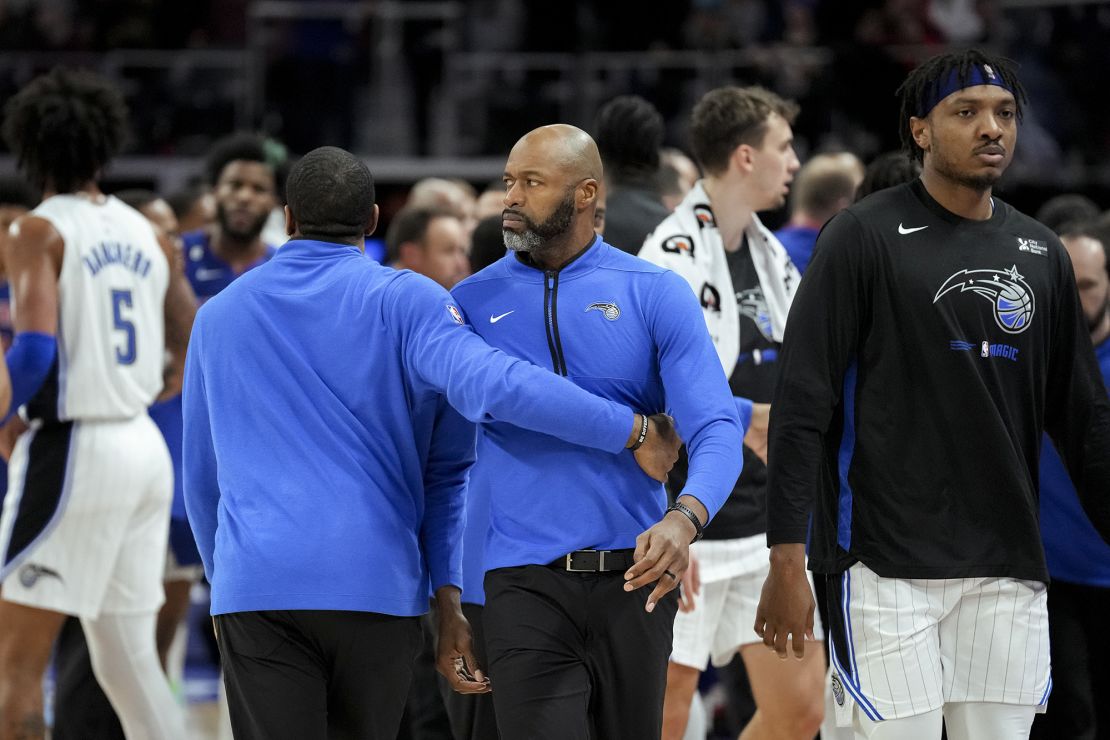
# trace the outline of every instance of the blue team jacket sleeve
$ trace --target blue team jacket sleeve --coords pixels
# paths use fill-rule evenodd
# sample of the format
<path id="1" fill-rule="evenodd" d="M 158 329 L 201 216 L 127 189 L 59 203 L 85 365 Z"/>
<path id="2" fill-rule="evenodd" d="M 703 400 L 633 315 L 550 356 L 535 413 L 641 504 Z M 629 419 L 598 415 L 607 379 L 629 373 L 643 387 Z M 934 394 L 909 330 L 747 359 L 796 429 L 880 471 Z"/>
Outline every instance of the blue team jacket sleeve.
<path id="1" fill-rule="evenodd" d="M 446 395 L 451 405 L 472 422 L 501 421 L 529 430 L 545 433 L 574 444 L 617 453 L 623 451 L 632 428 L 632 411 L 626 407 L 591 394 L 567 380 L 523 360 L 517 359 L 489 346 L 467 326 L 451 296 L 433 281 L 413 273 L 400 273 L 394 283 L 392 297 L 384 309 L 395 314 L 386 324 L 399 331 L 404 364 L 410 373 Z"/>
<path id="2" fill-rule="evenodd" d="M 742 434 L 746 434 L 751 422 L 753 411 L 753 403 L 750 399 L 739 397 L 734 397 L 735 402 L 740 421 Z"/>
<path id="3" fill-rule="evenodd" d="M 668 271 L 660 275 L 649 320 L 657 348 L 660 373 L 665 389 L 668 411 L 674 417 L 679 434 L 686 442 L 689 459 L 689 474 L 681 495 L 694 495 L 714 515 L 731 493 L 742 468 L 742 431 L 737 406 L 707 329 L 700 305 L 686 282 L 676 274 Z"/>
<path id="4" fill-rule="evenodd" d="M 424 474 L 424 515 L 420 530 L 421 544 L 429 570 L 432 590 L 448 584 L 462 588 L 462 549 L 466 488 L 469 469 L 475 459 L 476 427 L 448 404 L 445 398 L 441 396 L 439 402 Z"/>
<path id="5" fill-rule="evenodd" d="M 1055 249 L 1050 257 L 1056 261 L 1057 283 L 1056 290 L 1061 299 L 1052 336 L 1053 342 L 1045 408 L 1045 427 L 1066 465 L 1085 512 L 1104 540 L 1110 544 L 1110 404 L 1090 340 L 1089 330 L 1083 314 L 1071 264 L 1063 249 Z"/>
<path id="6" fill-rule="evenodd" d="M 200 358 L 203 351 L 203 344 L 200 337 L 202 324 L 198 317 L 193 329 L 187 353 L 182 401 L 183 407 L 183 482 L 186 511 L 202 560 L 207 578 L 212 582 L 214 571 L 214 553 L 220 492 L 218 483 L 216 459 L 211 432 L 208 404 Z"/>

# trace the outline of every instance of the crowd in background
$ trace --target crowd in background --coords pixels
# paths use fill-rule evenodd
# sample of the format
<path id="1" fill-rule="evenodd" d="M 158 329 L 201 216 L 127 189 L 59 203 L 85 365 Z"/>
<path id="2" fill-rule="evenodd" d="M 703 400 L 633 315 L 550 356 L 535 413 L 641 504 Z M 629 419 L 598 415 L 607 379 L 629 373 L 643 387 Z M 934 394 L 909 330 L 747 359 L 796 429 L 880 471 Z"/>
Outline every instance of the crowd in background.
<path id="1" fill-rule="evenodd" d="M 316 13 L 309 2 L 293 18 L 252 15 L 261 5 L 248 2 L 163 3 L 152 0 L 4 0 L 0 5 L 0 98 L 68 54 L 98 65 L 97 53 L 125 50 L 175 50 L 172 61 L 115 66 L 104 71 L 118 78 L 136 121 L 128 152 L 198 155 L 234 125 L 261 127 L 301 152 L 324 141 L 364 154 L 500 155 L 521 132 L 555 119 L 586 126 L 596 112 L 591 103 L 629 92 L 651 99 L 665 118 L 668 141 L 681 144 L 688 108 L 724 74 L 762 85 L 802 104 L 795 128 L 801 152 L 848 147 L 867 159 L 896 146 L 894 89 L 909 67 L 948 45 L 984 44 L 1018 61 L 1033 103 L 1024 122 L 1023 145 L 1009 179 L 1020 183 L 1106 189 L 1110 140 L 1104 125 L 1108 103 L 1094 71 L 1109 67 L 1110 8 L 1101 3 L 1005 3 L 998 0 L 869 0 L 847 3 L 830 0 L 687 0 L 665 4 L 645 15 L 635 2 L 516 3 L 499 0 L 441 2 L 429 15 L 407 14 L 401 2 L 393 15 L 353 1 L 346 4 L 368 10 L 339 17 Z M 591 60 L 622 51 L 641 53 L 633 64 L 594 68 Z M 211 66 L 195 55 L 215 51 L 242 53 L 231 66 Z M 712 71 L 665 57 L 669 52 L 698 52 Z M 444 117 L 458 117 L 448 141 L 435 141 Z M 383 140 L 381 109 L 403 130 Z M 514 56 L 544 54 L 543 61 L 522 63 Z M 253 97 L 249 113 L 242 110 L 244 96 Z M 475 67 L 480 55 L 494 55 Z"/>
<path id="2" fill-rule="evenodd" d="M 821 225 L 862 194 L 916 178 L 917 170 L 898 148 L 892 92 L 912 64 L 943 45 L 987 42 L 1019 60 L 1031 100 L 1012 174 L 1017 204 L 1059 233 L 1078 224 L 1110 236 L 1110 134 L 1104 124 L 1108 103 L 1092 70 L 1110 68 L 1110 22 L 1110 9 L 1097 4 L 1014 10 L 988 0 L 878 0 L 849 4 L 830 0 L 695 0 L 666 4 L 657 13 L 643 14 L 638 2 L 558 3 L 460 2 L 454 18 L 407 22 L 401 47 L 414 93 L 410 101 L 414 154 L 430 151 L 431 120 L 453 53 L 469 51 L 585 53 L 653 50 L 753 51 L 735 71 L 737 82 L 763 85 L 800 103 L 795 132 L 801 162 L 787 207 L 765 215 L 802 271 Z M 352 102 L 374 77 L 373 17 L 357 20 L 303 20 L 275 22 L 267 31 L 267 103 L 256 141 L 273 176 L 271 191 L 261 200 L 240 189 L 221 187 L 221 169 L 210 170 L 181 192 L 129 194 L 136 208 L 162 201 L 175 219 L 162 227 L 184 245 L 239 229 L 242 241 L 277 249 L 285 239 L 281 176 L 296 153 L 326 142 L 358 149 L 361 128 L 375 126 Z M 606 206 L 595 226 L 609 243 L 634 254 L 701 177 L 696 162 L 684 152 L 691 103 L 702 91 L 694 73 L 672 70 L 664 74 L 632 74 L 612 82 L 606 105 L 579 123 L 596 138 L 606 166 Z M 102 52 L 122 48 L 199 49 L 244 48 L 250 2 L 157 3 L 152 0 L 0 0 L 0 64 L 14 70 L 8 51 Z M 366 242 L 366 254 L 379 261 L 426 275 L 448 289 L 502 256 L 503 184 L 434 176 L 384 198 L 380 229 Z M 210 154 L 224 146 L 236 120 L 226 82 L 137 73 L 124 83 L 134 119 L 130 153 Z M 494 75 L 497 93 L 482 100 L 484 129 L 475 153 L 503 156 L 522 131 L 558 119 L 562 80 L 542 70 Z M 733 737 L 753 711 L 741 664 L 735 663 L 702 681 L 720 737 Z M 402 738 L 448 737 L 444 718 L 439 726 L 431 661 L 416 679 Z M 0 226 L 37 203 L 37 196 L 16 178 L 0 181 Z M 6 292 L 0 294 L 0 329 L 6 348 L 11 338 Z M 319 95 L 347 102 L 325 107 L 304 104 L 309 85 Z M 0 100 L 26 80 L 7 74 L 0 77 Z M 246 231 L 233 223 L 238 210 L 248 214 Z M 828 51 L 827 56 L 796 53 L 801 49 Z M 181 260 L 196 259 L 186 245 Z"/>

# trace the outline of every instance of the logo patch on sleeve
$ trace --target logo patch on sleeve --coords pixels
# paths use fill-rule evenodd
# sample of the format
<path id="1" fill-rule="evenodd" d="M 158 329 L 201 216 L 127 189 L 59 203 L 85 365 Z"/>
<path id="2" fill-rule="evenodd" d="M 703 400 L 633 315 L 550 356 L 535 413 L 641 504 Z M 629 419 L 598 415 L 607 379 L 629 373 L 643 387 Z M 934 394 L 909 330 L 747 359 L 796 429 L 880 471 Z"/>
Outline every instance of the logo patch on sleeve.
<path id="1" fill-rule="evenodd" d="M 460 311 L 454 305 L 448 304 L 446 308 L 449 314 L 454 322 L 460 325 L 464 325 L 465 323 Z"/>

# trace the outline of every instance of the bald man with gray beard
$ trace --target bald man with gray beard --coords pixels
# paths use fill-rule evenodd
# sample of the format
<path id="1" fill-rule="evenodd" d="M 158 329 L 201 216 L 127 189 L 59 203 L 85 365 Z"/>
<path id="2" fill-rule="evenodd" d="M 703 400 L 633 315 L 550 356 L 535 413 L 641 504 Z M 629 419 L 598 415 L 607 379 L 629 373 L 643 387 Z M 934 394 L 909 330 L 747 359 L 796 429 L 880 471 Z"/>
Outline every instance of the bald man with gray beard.
<path id="1" fill-rule="evenodd" d="M 495 422 L 481 424 L 475 464 L 468 483 L 463 602 L 485 605 L 481 617 L 497 725 L 502 740 L 586 740 L 590 738 L 658 738 L 678 583 L 688 564 L 689 546 L 729 494 L 739 473 L 742 431 L 738 413 L 694 295 L 679 276 L 612 247 L 593 232 L 602 167 L 594 140 L 573 126 L 555 125 L 532 130 L 513 147 L 504 171 L 503 235 L 509 254 L 457 286 L 452 293 L 475 331 L 494 347 L 555 372 L 598 395 L 644 409 L 653 427 L 669 431 L 672 414 L 690 449 L 690 477 L 670 507 L 662 485 L 637 471 L 631 455 L 598 452 Z"/>

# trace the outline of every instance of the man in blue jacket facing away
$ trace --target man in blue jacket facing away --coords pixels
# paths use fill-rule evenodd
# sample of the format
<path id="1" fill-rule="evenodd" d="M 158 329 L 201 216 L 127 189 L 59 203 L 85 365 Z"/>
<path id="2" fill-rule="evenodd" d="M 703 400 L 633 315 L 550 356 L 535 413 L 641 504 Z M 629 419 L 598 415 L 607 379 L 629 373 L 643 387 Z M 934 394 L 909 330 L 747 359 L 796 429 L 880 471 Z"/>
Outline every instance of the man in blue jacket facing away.
<path id="1" fill-rule="evenodd" d="M 689 450 L 690 474 L 685 487 L 669 510 L 662 485 L 642 474 L 629 456 L 613 456 L 491 419 L 484 421 L 468 490 L 468 519 L 487 517 L 483 619 L 497 725 L 502 740 L 658 738 L 678 582 L 686 568 L 689 546 L 731 491 L 741 468 L 742 429 L 733 399 L 694 294 L 680 276 L 613 248 L 593 233 L 593 221 L 603 169 L 596 145 L 583 130 L 556 124 L 531 131 L 514 146 L 506 166 L 503 229 L 508 255 L 455 287 L 453 293 L 476 330 L 489 344 L 561 374 L 590 392 L 636 408 L 672 414 Z M 476 555 L 470 538 L 465 548 L 468 565 Z"/>
<path id="2" fill-rule="evenodd" d="M 361 161 L 341 149 L 323 147 L 307 154 L 288 176 L 286 220 L 291 239 L 271 261 L 242 276 L 199 310 L 188 355 L 184 398 L 184 477 L 186 505 L 212 591 L 212 603 L 236 738 L 363 738 L 389 740 L 395 737 L 421 633 L 416 617 L 427 610 L 430 590 L 434 590 L 439 618 L 439 668 L 459 691 L 482 692 L 490 689 L 471 657 L 470 633 L 459 606 L 463 495 L 474 452 L 474 421 L 505 422 L 548 435 L 553 444 L 589 445 L 603 457 L 641 461 L 647 474 L 661 480 L 677 455 L 678 440 L 663 418 L 640 447 L 643 418 L 621 403 L 599 398 L 549 372 L 490 348 L 467 327 L 448 293 L 426 277 L 379 266 L 358 248 L 377 223 L 372 176 Z"/>

